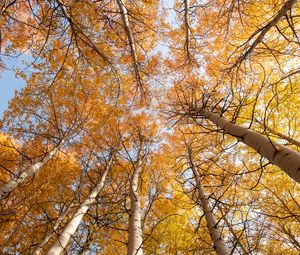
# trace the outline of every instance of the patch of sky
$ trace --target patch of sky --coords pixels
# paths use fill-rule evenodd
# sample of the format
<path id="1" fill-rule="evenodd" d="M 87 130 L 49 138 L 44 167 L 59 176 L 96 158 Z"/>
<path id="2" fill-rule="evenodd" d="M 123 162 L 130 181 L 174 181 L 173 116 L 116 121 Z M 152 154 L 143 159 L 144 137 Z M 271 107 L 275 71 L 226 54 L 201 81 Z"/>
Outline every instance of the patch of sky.
<path id="1" fill-rule="evenodd" d="M 24 80 L 19 77 L 16 76 L 16 72 L 17 70 L 29 72 L 31 71 L 30 68 L 27 63 L 30 63 L 32 59 L 29 55 L 24 54 L 16 58 L 8 58 L 1 61 L 3 61 L 6 68 L 0 73 L 0 120 L 3 116 L 3 112 L 8 108 L 9 102 L 14 96 L 16 91 L 20 91 L 26 85 Z"/>
<path id="2" fill-rule="evenodd" d="M 174 0 L 165 0 L 167 1 L 162 1 L 161 4 L 160 8 L 164 10 L 166 14 L 166 22 L 171 26 L 174 28 L 178 28 L 179 26 L 177 20 L 176 22 L 176 17 L 174 7 Z M 162 57 L 164 57 L 168 56 L 169 52 L 169 46 L 167 42 L 164 42 L 164 40 L 159 40 L 159 41 L 158 45 L 154 48 L 153 53 L 153 54 L 160 53 L 162 54 Z M 160 32 L 159 30 L 159 34 L 163 39 L 164 37 L 164 32 L 162 29 Z"/>

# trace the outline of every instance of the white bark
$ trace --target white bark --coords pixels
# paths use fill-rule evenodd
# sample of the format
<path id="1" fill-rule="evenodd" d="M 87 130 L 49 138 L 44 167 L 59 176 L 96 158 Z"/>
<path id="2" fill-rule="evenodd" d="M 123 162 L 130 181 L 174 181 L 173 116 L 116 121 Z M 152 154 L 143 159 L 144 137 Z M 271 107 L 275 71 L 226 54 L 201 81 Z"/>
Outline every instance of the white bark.
<path id="1" fill-rule="evenodd" d="M 12 191 L 19 185 L 21 184 L 28 178 L 35 175 L 46 163 L 54 157 L 54 156 L 59 150 L 63 142 L 64 141 L 62 141 L 41 160 L 31 165 L 26 169 L 17 177 L 11 180 L 4 184 L 0 184 L 0 201 L 7 197 L 10 193 Z"/>
<path id="2" fill-rule="evenodd" d="M 133 62 L 133 66 L 136 78 L 136 80 L 141 89 L 143 89 L 142 86 L 141 78 L 140 76 L 138 64 L 138 60 L 136 50 L 135 42 L 132 31 L 131 30 L 128 14 L 128 12 L 123 0 L 116 0 L 119 7 L 120 12 L 122 17 L 123 24 L 128 41 L 130 48 L 131 57 Z"/>
<path id="3" fill-rule="evenodd" d="M 46 243 L 49 241 L 52 236 L 56 231 L 57 230 L 61 223 L 70 212 L 70 210 L 72 207 L 73 203 L 71 203 L 58 218 L 52 228 L 43 239 L 37 246 L 34 250 L 32 254 L 33 255 L 39 255 L 41 252 Z"/>
<path id="4" fill-rule="evenodd" d="M 269 160 L 273 164 L 277 166 L 287 173 L 287 174 L 297 182 L 300 183 L 300 154 L 286 147 L 273 142 L 265 136 L 253 131 L 230 122 L 224 118 L 203 108 L 201 108 L 198 113 L 203 117 L 210 120 L 227 134 L 228 134 L 237 138 L 247 145 L 252 148 L 256 151 L 262 156 Z"/>
<path id="5" fill-rule="evenodd" d="M 189 13 L 189 0 L 184 0 L 184 11 L 185 29 L 185 36 L 186 38 L 185 47 L 188 59 L 189 60 L 191 60 L 190 47 L 190 30 Z"/>
<path id="6" fill-rule="evenodd" d="M 142 230 L 141 209 L 140 198 L 138 190 L 138 183 L 139 177 L 141 170 L 141 162 L 139 161 L 135 169 L 130 181 L 130 202 L 131 204 L 129 222 L 129 231 L 127 251 L 127 255 L 143 255 L 142 245 L 143 241 L 142 234 Z"/>
<path id="7" fill-rule="evenodd" d="M 100 180 L 96 186 L 94 188 L 90 194 L 81 205 L 76 212 L 72 218 L 64 228 L 60 235 L 58 236 L 56 240 L 51 246 L 47 252 L 46 255 L 59 255 L 64 251 L 68 244 L 72 236 L 76 231 L 85 214 L 91 205 L 94 203 L 97 196 L 103 188 L 107 174 L 108 174 L 110 167 L 112 163 L 112 155 L 104 171 Z"/>
<path id="8" fill-rule="evenodd" d="M 203 211 L 207 224 L 207 227 L 213 243 L 214 244 L 214 248 L 217 254 L 220 255 L 227 255 L 231 254 L 225 243 L 217 226 L 217 223 L 215 219 L 211 208 L 208 200 L 203 189 L 200 176 L 196 168 L 191 155 L 189 155 L 189 157 L 190 165 L 195 177 L 197 189 L 199 197 Z"/>

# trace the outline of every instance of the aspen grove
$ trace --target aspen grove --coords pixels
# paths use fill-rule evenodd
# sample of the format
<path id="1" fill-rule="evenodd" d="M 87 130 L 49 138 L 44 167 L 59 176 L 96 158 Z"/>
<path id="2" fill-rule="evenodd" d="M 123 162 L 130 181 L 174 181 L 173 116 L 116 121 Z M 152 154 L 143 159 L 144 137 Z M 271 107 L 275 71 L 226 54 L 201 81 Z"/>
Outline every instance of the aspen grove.
<path id="1" fill-rule="evenodd" d="M 13 85 L 1 78 L 5 73 L 13 73 L 17 79 L 11 79 L 11 83 L 22 82 L 24 86 L 16 91 L 0 119 L 0 254 L 9 255 L 84 255 L 160 255 L 216 254 L 221 255 L 300 255 L 300 127 L 300 1 L 294 0 L 37 0 L 0 0 L 0 8 L 0 96 L 4 95 L 4 88 Z M 7 103 L 0 97 L 0 105 Z"/>

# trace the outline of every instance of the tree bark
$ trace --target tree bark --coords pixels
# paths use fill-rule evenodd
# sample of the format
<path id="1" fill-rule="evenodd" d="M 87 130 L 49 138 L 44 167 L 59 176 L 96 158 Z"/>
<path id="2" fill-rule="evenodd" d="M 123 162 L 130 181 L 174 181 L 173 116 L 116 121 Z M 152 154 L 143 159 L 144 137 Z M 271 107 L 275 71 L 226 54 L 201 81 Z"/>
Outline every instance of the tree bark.
<path id="1" fill-rule="evenodd" d="M 185 30 L 185 38 L 186 40 L 185 44 L 185 48 L 188 60 L 191 61 L 190 44 L 190 30 L 189 13 L 189 0 L 184 0 L 184 12 Z"/>
<path id="2" fill-rule="evenodd" d="M 64 251 L 68 244 L 72 236 L 76 231 L 82 219 L 92 203 L 94 203 L 97 196 L 99 194 L 103 187 L 105 182 L 106 177 L 110 169 L 110 167 L 112 163 L 112 159 L 113 157 L 111 156 L 103 174 L 100 180 L 96 186 L 94 188 L 90 194 L 77 210 L 73 217 L 69 222 L 64 228 L 60 235 L 58 236 L 56 240 L 51 246 L 47 252 L 46 255 L 59 255 Z"/>
<path id="3" fill-rule="evenodd" d="M 218 255 L 228 255 L 231 253 L 230 252 L 225 243 L 218 228 L 217 223 L 215 219 L 211 208 L 208 200 L 206 196 L 202 185 L 200 176 L 193 161 L 193 159 L 191 153 L 189 153 L 189 163 L 194 175 L 196 183 L 196 185 L 199 197 L 205 218 L 207 223 L 207 227 L 213 243 L 214 244 L 214 248 L 217 254 Z"/>
<path id="4" fill-rule="evenodd" d="M 139 70 L 139 66 L 138 61 L 136 49 L 135 42 L 132 31 L 130 25 L 127 9 L 123 0 L 117 0 L 117 2 L 122 18 L 124 28 L 128 41 L 130 47 L 131 59 L 132 57 L 134 71 L 136 78 L 137 83 L 141 90 L 143 91 L 143 87 Z"/>
<path id="5" fill-rule="evenodd" d="M 300 154 L 286 147 L 273 142 L 267 137 L 256 132 L 232 123 L 224 118 L 203 108 L 196 112 L 202 117 L 211 121 L 216 125 L 227 134 L 235 137 L 259 153 L 263 157 L 269 160 L 273 164 L 279 167 L 285 172 L 293 179 L 300 184 Z"/>
<path id="6" fill-rule="evenodd" d="M 65 218 L 70 212 L 70 210 L 72 207 L 73 203 L 71 203 L 59 217 L 56 221 L 52 228 L 43 239 L 37 246 L 34 250 L 32 254 L 33 255 L 39 255 L 41 252 L 46 243 L 49 241 L 52 236 L 56 231 L 62 222 Z"/>
<path id="7" fill-rule="evenodd" d="M 30 177 L 35 175 L 47 162 L 51 160 L 58 151 L 63 143 L 63 141 L 62 141 L 52 150 L 41 160 L 31 165 L 21 173 L 19 177 L 12 179 L 6 183 L 4 184 L 0 184 L 0 201 L 7 197 L 12 191 Z"/>
<path id="8" fill-rule="evenodd" d="M 140 198 L 138 190 L 138 183 L 139 177 L 141 170 L 141 164 L 140 160 L 135 168 L 135 169 L 130 181 L 130 202 L 131 204 L 129 222 L 129 231 L 127 251 L 127 255 L 143 255 L 142 244 L 143 243 L 142 232 L 141 209 Z"/>

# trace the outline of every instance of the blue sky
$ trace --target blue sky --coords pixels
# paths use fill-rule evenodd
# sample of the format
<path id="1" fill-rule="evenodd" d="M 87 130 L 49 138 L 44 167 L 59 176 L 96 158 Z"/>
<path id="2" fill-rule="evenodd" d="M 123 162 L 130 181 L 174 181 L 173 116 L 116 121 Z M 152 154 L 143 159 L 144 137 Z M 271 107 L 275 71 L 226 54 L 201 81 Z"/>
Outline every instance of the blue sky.
<path id="1" fill-rule="evenodd" d="M 16 90 L 19 90 L 26 85 L 24 80 L 20 78 L 16 78 L 14 69 L 19 68 L 19 70 L 24 70 L 29 71 L 31 67 L 28 67 L 28 64 L 24 64 L 24 62 L 31 63 L 32 59 L 28 54 L 24 54 L 16 58 L 12 58 L 2 59 L 2 60 L 7 68 L 8 69 L 1 70 L 0 73 L 0 120 L 2 117 L 4 112 L 7 108 L 8 106 L 9 100 L 13 98 Z"/>
<path id="2" fill-rule="evenodd" d="M 15 72 L 11 70 L 5 70 L 4 72 L 0 73 L 0 119 L 2 118 L 3 114 L 3 112 L 7 109 L 9 100 L 13 98 L 15 91 L 21 89 L 25 84 L 24 80 L 20 79 L 21 78 L 17 79 L 15 76 Z"/>

